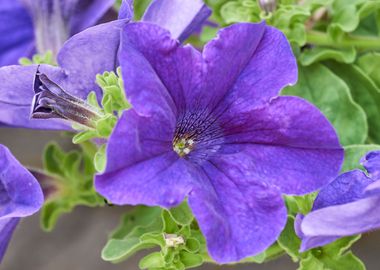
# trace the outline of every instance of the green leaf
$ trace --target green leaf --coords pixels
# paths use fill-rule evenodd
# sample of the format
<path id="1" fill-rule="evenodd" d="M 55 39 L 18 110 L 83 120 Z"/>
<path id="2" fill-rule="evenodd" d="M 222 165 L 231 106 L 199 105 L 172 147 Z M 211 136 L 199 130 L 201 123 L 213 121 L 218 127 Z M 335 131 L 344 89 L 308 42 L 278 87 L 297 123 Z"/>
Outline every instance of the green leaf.
<path id="1" fill-rule="evenodd" d="M 179 228 L 177 224 L 169 212 L 170 211 L 164 210 L 162 212 L 162 218 L 164 226 L 164 232 L 170 234 L 175 233 L 177 232 Z"/>
<path id="2" fill-rule="evenodd" d="M 139 268 L 142 269 L 146 269 L 163 267 L 165 266 L 165 262 L 163 257 L 161 253 L 159 252 L 154 252 L 144 257 L 139 263 Z"/>
<path id="3" fill-rule="evenodd" d="M 356 58 L 356 51 L 354 47 L 337 49 L 325 47 L 317 47 L 310 49 L 305 49 L 301 54 L 298 60 L 299 60 L 302 65 L 307 66 L 317 62 L 329 59 L 333 59 L 339 62 L 346 63 L 353 63 Z"/>
<path id="4" fill-rule="evenodd" d="M 145 249 L 149 249 L 155 247 L 156 245 L 152 243 L 140 241 L 140 238 L 128 238 L 121 240 L 117 239 L 113 239 L 109 240 L 104 248 L 103 248 L 101 256 L 103 260 L 108 261 L 115 262 L 119 262 L 126 259 L 130 257 L 139 251 Z"/>
<path id="5" fill-rule="evenodd" d="M 376 85 L 379 90 L 380 88 L 380 71 L 379 73 L 380 67 L 380 53 L 375 52 L 371 52 L 360 57 L 359 58 L 357 63 L 362 70 L 363 70 L 365 74 L 371 78 Z"/>
<path id="6" fill-rule="evenodd" d="M 58 145 L 54 143 L 49 143 L 45 148 L 43 156 L 43 166 L 47 172 L 54 174 L 63 174 L 62 167 L 61 163 L 64 157 L 64 155 L 62 151 Z"/>
<path id="7" fill-rule="evenodd" d="M 97 132 L 94 130 L 85 130 L 87 131 L 80 132 L 75 135 L 74 136 L 72 140 L 73 144 L 79 144 L 89 140 L 97 137 Z"/>
<path id="8" fill-rule="evenodd" d="M 363 168 L 360 164 L 360 160 L 367 152 L 375 150 L 380 150 L 380 145 L 349 145 L 344 148 L 345 152 L 344 157 L 344 161 L 343 166 L 340 172 L 344 172 L 356 169 L 363 169 Z"/>
<path id="9" fill-rule="evenodd" d="M 47 197 L 40 216 L 41 225 L 44 230 L 51 231 L 56 223 L 60 215 L 70 212 L 76 205 L 95 206 L 103 205 L 103 200 L 95 191 L 93 187 L 93 175 L 95 171 L 92 165 L 92 162 L 88 163 L 88 153 L 76 151 L 65 152 L 56 144 L 48 144 L 45 150 L 43 159 L 45 173 L 50 177 L 49 186 L 54 189 L 54 196 Z M 85 148 L 89 149 L 92 147 L 88 146 Z"/>
<path id="10" fill-rule="evenodd" d="M 326 269 L 325 269 L 322 262 L 321 262 L 310 253 L 305 259 L 301 260 L 298 270 L 328 270 Z M 342 268 L 341 270 L 343 270 Z"/>
<path id="11" fill-rule="evenodd" d="M 331 23 L 329 27 L 333 28 L 337 27 L 344 31 L 345 32 L 350 32 L 354 31 L 359 24 L 360 19 L 355 5 L 350 5 L 346 3 L 343 7 L 338 10 L 334 15 Z"/>
<path id="12" fill-rule="evenodd" d="M 260 17 L 258 16 L 260 12 L 258 6 L 252 6 L 254 7 L 248 6 L 248 7 L 241 2 L 243 1 L 229 1 L 221 7 L 220 12 L 221 16 L 223 19 L 225 23 L 229 24 L 239 22 L 256 22 L 260 21 Z"/>
<path id="13" fill-rule="evenodd" d="M 189 207 L 186 201 L 184 201 L 178 206 L 170 209 L 169 212 L 173 220 L 179 225 L 185 226 L 186 225 L 190 225 L 194 218 L 190 208 Z"/>
<path id="14" fill-rule="evenodd" d="M 344 80 L 350 89 L 353 99 L 362 107 L 366 114 L 369 126 L 369 133 L 368 138 L 371 142 L 376 143 L 380 143 L 380 123 L 379 119 L 380 111 L 380 93 L 376 86 L 368 76 L 361 70 L 357 66 L 337 63 L 333 61 L 327 63 L 328 68 L 331 70 L 342 79 Z"/>
<path id="15" fill-rule="evenodd" d="M 44 204 L 41 210 L 40 219 L 40 223 L 43 230 L 48 232 L 52 231 L 57 222 L 58 219 L 62 214 L 71 212 L 72 208 L 72 206 L 67 201 L 57 200 L 58 201 L 53 200 L 55 201 L 50 201 Z"/>
<path id="16" fill-rule="evenodd" d="M 301 241 L 296 234 L 294 228 L 294 221 L 295 221 L 294 217 L 290 216 L 288 216 L 287 224 L 281 234 L 277 240 L 278 244 L 283 248 L 292 259 L 294 262 L 298 261 L 299 254 L 299 250 L 301 243 Z"/>
<path id="17" fill-rule="evenodd" d="M 282 93 L 284 95 L 294 95 L 302 97 L 308 100 L 318 107 L 330 121 L 337 131 L 340 141 L 343 145 L 360 144 L 364 142 L 367 137 L 368 129 L 365 113 L 361 107 L 353 101 L 347 86 L 342 80 L 325 67 L 319 64 L 300 68 L 299 73 L 299 81 L 295 86 L 285 88 Z"/>
<path id="18" fill-rule="evenodd" d="M 322 247 L 313 249 L 303 254 L 300 264 L 300 269 L 305 270 L 313 269 L 330 270 L 358 270 L 365 270 L 364 264 L 354 255 L 349 250 L 353 243 L 360 239 L 360 235 L 355 236 L 342 238 L 335 241 L 334 242 Z"/>
<path id="19" fill-rule="evenodd" d="M 131 211 L 123 216 L 121 224 L 118 227 L 111 235 L 112 238 L 118 239 L 122 239 L 128 236 L 134 235 L 135 237 L 139 237 L 142 235 L 141 230 L 139 231 L 133 230 L 136 228 L 149 228 L 151 233 L 153 231 L 158 231 L 158 232 L 162 231 L 163 226 L 162 224 L 161 215 L 162 209 L 158 207 L 137 206 Z"/>
<path id="20" fill-rule="evenodd" d="M 99 148 L 94 157 L 94 165 L 97 172 L 102 172 L 105 170 L 107 157 L 106 156 L 106 145 L 104 144 Z"/>
<path id="21" fill-rule="evenodd" d="M 203 258 L 201 255 L 195 254 L 190 253 L 185 251 L 181 251 L 179 257 L 180 255 L 180 260 L 184 265 L 186 268 L 186 269 L 190 268 L 194 268 L 199 266 L 203 264 Z"/>

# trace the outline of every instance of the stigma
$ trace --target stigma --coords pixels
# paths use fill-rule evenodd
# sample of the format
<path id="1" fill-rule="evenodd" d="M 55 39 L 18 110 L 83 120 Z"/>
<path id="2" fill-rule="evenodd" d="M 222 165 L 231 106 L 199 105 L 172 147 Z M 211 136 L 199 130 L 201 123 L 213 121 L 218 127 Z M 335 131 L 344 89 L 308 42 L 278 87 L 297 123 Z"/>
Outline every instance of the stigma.
<path id="1" fill-rule="evenodd" d="M 176 137 L 174 138 L 173 143 L 173 150 L 181 157 L 183 157 L 187 155 L 193 150 L 195 141 L 191 138 L 189 138 L 189 136 L 184 135 L 186 136 L 180 138 Z"/>

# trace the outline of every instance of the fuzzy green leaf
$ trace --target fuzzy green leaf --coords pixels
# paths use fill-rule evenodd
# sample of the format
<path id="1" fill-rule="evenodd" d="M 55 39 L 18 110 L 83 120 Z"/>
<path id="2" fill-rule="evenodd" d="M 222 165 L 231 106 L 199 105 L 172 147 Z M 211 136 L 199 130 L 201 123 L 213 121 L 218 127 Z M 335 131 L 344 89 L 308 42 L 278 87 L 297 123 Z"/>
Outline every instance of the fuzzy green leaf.
<path id="1" fill-rule="evenodd" d="M 380 123 L 379 119 L 380 111 L 380 94 L 379 90 L 373 82 L 361 69 L 354 65 L 341 64 L 333 61 L 327 63 L 328 68 L 331 70 L 342 79 L 343 79 L 350 89 L 350 91 L 355 102 L 356 102 L 362 107 L 366 114 L 368 122 L 369 130 L 368 138 L 370 142 L 376 143 L 380 143 Z"/>
<path id="2" fill-rule="evenodd" d="M 174 221 L 178 224 L 181 225 L 185 226 L 186 225 L 190 225 L 194 218 L 190 208 L 189 207 L 186 201 L 185 201 L 178 206 L 170 209 L 169 212 Z"/>

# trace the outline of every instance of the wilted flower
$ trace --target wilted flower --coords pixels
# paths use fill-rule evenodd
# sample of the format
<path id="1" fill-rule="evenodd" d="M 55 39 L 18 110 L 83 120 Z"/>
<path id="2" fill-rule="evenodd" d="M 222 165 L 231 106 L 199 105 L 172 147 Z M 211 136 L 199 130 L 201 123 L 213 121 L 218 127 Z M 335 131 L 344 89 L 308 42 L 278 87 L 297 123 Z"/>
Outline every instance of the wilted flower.
<path id="1" fill-rule="evenodd" d="M 91 27 L 69 39 L 58 53 L 57 60 L 59 68 L 41 64 L 41 72 L 46 74 L 51 81 L 62 87 L 67 93 L 80 99 L 86 99 L 90 91 L 95 91 L 100 99 L 101 91 L 95 81 L 96 75 L 108 71 L 114 71 L 119 65 L 117 58 L 120 41 L 120 31 L 123 26 L 129 23 L 133 16 L 131 7 L 132 1 L 125 0 L 122 7 L 122 16 L 119 20 Z M 34 95 L 33 84 L 37 66 L 9 66 L 0 68 L 0 124 L 29 128 L 50 129 L 70 129 L 69 125 L 56 121 L 30 120 L 30 109 Z M 177 23 L 163 25 L 179 38 L 184 39 L 190 34 L 189 30 L 198 28 L 209 15 L 210 11 L 201 0 L 154 0 L 143 17 L 151 22 L 158 24 L 162 23 L 166 20 Z"/>
<path id="2" fill-rule="evenodd" d="M 298 216 L 296 222 L 296 231 L 302 240 L 301 251 L 305 251 L 309 249 L 327 244 L 339 238 L 362 233 L 380 228 L 380 150 L 373 152 L 369 152 L 362 160 L 362 164 L 367 171 L 367 174 L 360 170 L 354 170 L 341 175 L 320 191 L 314 203 L 312 211 L 304 217 Z"/>
<path id="3" fill-rule="evenodd" d="M 50 50 L 55 56 L 63 44 L 69 37 L 97 23 L 108 10 L 112 7 L 114 0 L 76 0 L 72 1 L 62 0 L 2 0 L 0 7 L 0 66 L 7 65 L 16 64 L 21 57 L 30 57 L 36 53 L 43 54 Z"/>
<path id="4" fill-rule="evenodd" d="M 21 217 L 29 216 L 38 211 L 42 205 L 44 199 L 42 191 L 36 179 L 15 159 L 7 148 L 1 145 L 0 146 L 0 262 L 1 262 L 13 232 Z"/>
<path id="5" fill-rule="evenodd" d="M 343 156 L 335 131 L 318 109 L 304 100 L 296 97 L 278 96 L 279 92 L 284 86 L 295 83 L 297 78 L 297 65 L 288 42 L 281 32 L 264 24 L 241 23 L 221 30 L 216 38 L 206 45 L 202 54 L 190 45 L 182 47 L 168 32 L 157 26 L 146 23 L 130 23 L 123 28 L 119 59 L 127 96 L 133 109 L 125 112 L 119 120 L 109 140 L 107 148 L 107 165 L 104 173 L 96 176 L 95 183 L 96 190 L 114 204 L 141 204 L 168 208 L 177 205 L 187 197 L 191 208 L 207 241 L 209 253 L 219 263 L 232 262 L 263 251 L 275 241 L 286 223 L 287 213 L 281 194 L 304 194 L 322 187 L 338 174 Z"/>

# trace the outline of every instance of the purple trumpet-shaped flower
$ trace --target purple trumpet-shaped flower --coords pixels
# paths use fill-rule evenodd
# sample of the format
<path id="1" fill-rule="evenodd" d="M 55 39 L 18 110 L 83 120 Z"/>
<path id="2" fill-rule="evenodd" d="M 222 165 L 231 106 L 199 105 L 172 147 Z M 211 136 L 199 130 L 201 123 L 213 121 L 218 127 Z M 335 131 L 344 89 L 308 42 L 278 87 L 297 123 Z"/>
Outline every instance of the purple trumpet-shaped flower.
<path id="1" fill-rule="evenodd" d="M 13 232 L 21 217 L 23 217 L 31 215 L 38 211 L 42 205 L 44 199 L 42 191 L 37 181 L 28 170 L 25 169 L 15 158 L 5 146 L 0 145 L 0 262 L 1 262 Z"/>
<path id="2" fill-rule="evenodd" d="M 133 15 L 132 0 L 124 0 L 122 8 L 121 19 L 92 27 L 75 35 L 67 41 L 58 54 L 57 61 L 59 68 L 45 65 L 41 65 L 41 71 L 47 75 L 51 81 L 59 85 L 69 94 L 81 99 L 85 99 L 91 91 L 95 91 L 100 99 L 101 91 L 99 87 L 95 82 L 96 75 L 108 71 L 116 70 L 119 65 L 118 58 L 120 39 L 120 32 L 123 26 L 129 23 Z M 23 67 L 19 66 L 0 67 L 0 124 L 5 125 L 29 128 L 48 129 L 70 129 L 70 126 L 57 120 L 30 120 L 30 107 L 34 96 L 33 81 L 38 66 Z M 163 18 L 176 23 L 164 25 L 179 38 L 185 39 L 190 34 L 189 30 L 198 28 L 210 14 L 210 10 L 199 0 L 154 0 L 144 15 L 152 22 L 158 24 L 164 22 Z M 178 7 L 174 13 L 172 6 Z"/>
<path id="3" fill-rule="evenodd" d="M 71 36 L 87 28 L 96 24 L 112 6 L 115 0 L 73 0 L 69 1 L 65 0 L 2 0 L 0 7 L 0 66 L 16 64 L 21 57 L 30 57 L 36 53 L 46 53 L 49 49 L 55 57 L 59 50 L 67 39 Z"/>
<path id="4" fill-rule="evenodd" d="M 305 251 L 312 248 L 325 245 L 339 238 L 352 235 L 359 234 L 380 228 L 380 151 L 370 152 L 362 159 L 362 164 L 367 171 L 367 174 L 360 170 L 354 170 L 341 175 L 320 191 L 314 203 L 312 211 L 304 217 L 300 215 L 297 217 L 295 226 L 297 234 L 302 240 L 301 251 Z"/>
<path id="5" fill-rule="evenodd" d="M 114 204 L 141 204 L 168 208 L 177 205 L 186 197 L 203 233 L 206 238 L 210 254 L 219 263 L 233 262 L 263 251 L 274 242 L 285 225 L 287 213 L 281 194 L 303 194 L 318 189 L 333 179 L 338 174 L 343 158 L 343 153 L 334 129 L 318 109 L 304 100 L 296 97 L 278 96 L 279 92 L 284 86 L 295 83 L 297 78 L 297 65 L 288 42 L 281 32 L 264 24 L 237 24 L 221 30 L 216 38 L 207 44 L 202 53 L 188 45 L 183 47 L 162 28 L 148 23 L 130 23 L 123 28 L 120 58 L 121 68 L 127 96 L 134 109 L 125 112 L 119 120 L 108 142 L 106 171 L 95 178 L 96 190 Z"/>

